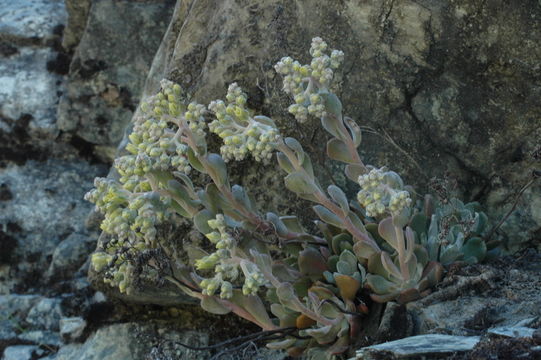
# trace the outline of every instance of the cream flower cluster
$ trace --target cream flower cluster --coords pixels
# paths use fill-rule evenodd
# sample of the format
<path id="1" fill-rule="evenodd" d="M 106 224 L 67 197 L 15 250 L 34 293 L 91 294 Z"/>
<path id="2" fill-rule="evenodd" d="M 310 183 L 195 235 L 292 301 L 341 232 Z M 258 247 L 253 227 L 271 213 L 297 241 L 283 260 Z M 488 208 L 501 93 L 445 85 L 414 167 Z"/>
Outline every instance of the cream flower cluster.
<path id="1" fill-rule="evenodd" d="M 219 289 L 221 298 L 226 299 L 231 298 L 233 294 L 233 287 L 232 283 L 239 277 L 239 264 L 231 258 L 232 253 L 236 245 L 236 241 L 226 230 L 225 217 L 221 214 L 217 214 L 216 218 L 208 221 L 208 225 L 213 231 L 205 235 L 216 248 L 215 252 L 205 256 L 195 262 L 196 269 L 201 270 L 209 270 L 214 269 L 214 275 L 212 278 L 204 279 L 200 282 L 203 294 L 211 296 Z M 260 287 L 266 284 L 262 275 L 256 267 L 252 267 L 241 262 L 240 266 L 245 276 L 243 291 L 245 295 L 257 293 Z"/>
<path id="2" fill-rule="evenodd" d="M 403 209 L 409 207 L 412 201 L 408 192 L 402 189 L 403 185 L 402 181 L 398 175 L 391 171 L 387 171 L 383 169 L 373 169 L 367 174 L 359 176 L 358 181 L 361 188 L 357 195 L 358 202 L 365 208 L 367 216 L 374 217 L 382 215 L 388 211 L 391 215 L 397 215 L 401 213 Z"/>
<path id="3" fill-rule="evenodd" d="M 209 124 L 210 131 L 217 134 L 223 141 L 221 148 L 221 154 L 225 162 L 233 159 L 238 160 L 244 159 L 248 154 L 252 154 L 256 161 L 267 160 L 271 158 L 275 143 L 279 137 L 279 133 L 275 124 L 270 118 L 263 116 L 258 116 L 252 117 L 248 109 L 246 107 L 247 97 L 238 84 L 234 83 L 229 86 L 226 97 L 227 103 L 221 100 L 212 101 L 209 106 L 209 110 L 215 113 L 216 119 Z"/>
<path id="4" fill-rule="evenodd" d="M 284 76 L 283 81 L 283 90 L 287 93 L 293 96 L 295 103 L 290 106 L 287 110 L 300 122 L 306 122 L 309 114 L 318 117 L 326 116 L 325 106 L 320 93 L 327 92 L 334 76 L 334 69 L 337 69 L 343 61 L 344 56 L 343 51 L 333 50 L 330 55 L 326 55 L 327 45 L 321 38 L 317 37 L 312 40 L 310 51 L 312 60 L 310 65 L 301 65 L 298 61 L 294 60 L 290 57 L 283 57 L 275 66 L 275 70 L 280 74 Z"/>

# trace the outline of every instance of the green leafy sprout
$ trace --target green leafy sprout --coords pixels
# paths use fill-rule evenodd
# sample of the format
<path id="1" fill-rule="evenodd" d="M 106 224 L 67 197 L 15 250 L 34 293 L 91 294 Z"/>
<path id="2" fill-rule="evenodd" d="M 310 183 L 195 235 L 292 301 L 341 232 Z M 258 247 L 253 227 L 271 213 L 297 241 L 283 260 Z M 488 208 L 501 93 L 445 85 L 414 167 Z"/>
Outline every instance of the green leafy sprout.
<path id="1" fill-rule="evenodd" d="M 352 118 L 344 116 L 340 99 L 331 91 L 334 75 L 345 55 L 337 49 L 329 52 L 322 38 L 314 38 L 310 50 L 311 64 L 302 64 L 289 57 L 282 58 L 274 68 L 283 78 L 283 90 L 295 100 L 288 110 L 300 124 L 314 117 L 331 136 L 326 147 L 328 158 L 345 164 L 345 176 L 360 187 L 353 201 L 336 184 L 323 188 L 315 175 L 310 157 L 296 139 L 282 136 L 274 121 L 247 108 L 247 96 L 236 83 L 231 84 L 224 100 L 213 101 L 206 107 L 191 100 L 179 85 L 163 79 L 160 92 L 141 104 L 126 150 L 130 153 L 114 161 L 118 179 L 95 179 L 95 188 L 85 196 L 105 216 L 101 226 L 106 236 L 92 256 L 92 265 L 108 284 L 128 293 L 136 289 L 141 272 L 140 259 L 157 258 L 158 252 L 168 260 L 168 267 L 155 259 L 145 264 L 149 272 L 174 284 L 179 290 L 197 299 L 205 310 L 218 314 L 234 313 L 268 331 L 295 328 L 295 333 L 266 345 L 274 349 L 284 349 L 291 355 L 305 355 L 325 359 L 346 355 L 354 350 L 372 303 L 393 301 L 404 303 L 426 296 L 442 278 L 446 266 L 458 261 L 473 263 L 484 260 L 489 250 L 483 240 L 488 220 L 475 204 L 464 204 L 455 198 L 448 204 L 437 204 L 429 198 L 424 204 L 415 201 L 399 175 L 387 169 L 364 164 L 359 155 L 362 131 Z M 285 174 L 284 186 L 304 200 L 312 201 L 318 233 L 309 232 L 296 216 L 281 216 L 271 212 L 263 214 L 243 187 L 230 184 L 226 162 L 243 160 L 249 156 L 266 163 L 275 157 Z M 180 250 L 160 237 L 160 225 L 180 217 L 188 219 L 208 241 L 206 246 L 187 245 Z M 208 152 L 206 137 L 210 131 L 223 141 L 219 154 Z M 206 184 L 196 186 L 192 180 L 194 172 L 206 175 Z M 184 262 L 181 251 L 190 258 Z"/>

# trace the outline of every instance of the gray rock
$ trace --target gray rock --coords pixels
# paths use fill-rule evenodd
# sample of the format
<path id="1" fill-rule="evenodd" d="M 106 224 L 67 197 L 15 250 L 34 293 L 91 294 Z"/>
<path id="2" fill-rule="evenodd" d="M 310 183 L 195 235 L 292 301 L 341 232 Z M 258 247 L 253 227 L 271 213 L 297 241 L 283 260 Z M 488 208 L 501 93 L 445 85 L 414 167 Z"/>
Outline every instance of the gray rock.
<path id="1" fill-rule="evenodd" d="M 307 151 L 318 151 L 307 134 L 318 134 L 316 121 L 296 127 L 285 109 L 292 102 L 281 90 L 281 80 L 272 67 L 275 62 L 287 54 L 306 63 L 310 39 L 320 34 L 332 47 L 345 51 L 345 63 L 337 78 L 337 92 L 341 97 L 345 112 L 361 125 L 375 130 L 365 132 L 360 150 L 362 158 L 369 164 L 388 167 L 399 173 L 421 193 L 428 191 L 431 178 L 452 175 L 446 186 L 449 195 L 469 200 L 476 198 L 486 205 L 491 219 L 497 219 L 507 211 L 514 193 L 529 179 L 533 153 L 541 136 L 541 120 L 536 79 L 539 69 L 537 40 L 541 35 L 541 8 L 525 4 L 498 6 L 487 2 L 480 5 L 471 0 L 434 2 L 348 1 L 329 7 L 311 1 L 285 2 L 274 0 L 259 0 L 246 7 L 233 0 L 224 0 L 217 6 L 215 2 L 202 0 L 190 4 L 178 2 L 173 18 L 156 55 L 146 83 L 144 95 L 157 92 L 160 79 L 167 78 L 177 82 L 190 91 L 194 99 L 202 103 L 224 97 L 228 84 L 236 81 L 247 91 L 253 110 L 272 116 L 285 134 L 297 136 Z M 292 199 L 291 194 L 283 191 L 283 175 L 248 161 L 241 166 L 232 164 L 230 174 L 234 182 L 239 180 L 250 189 L 261 211 L 278 211 L 298 214 L 307 222 L 313 219 L 303 203 Z M 541 224 L 538 202 L 541 189 L 537 186 L 529 189 L 503 230 L 511 239 L 533 239 Z M 333 168 L 338 183 L 353 196 L 357 190 L 353 184 L 347 185 L 340 168 Z M 504 89 L 517 89 L 513 97 Z M 315 170 L 324 177 L 324 171 Z"/>
<path id="2" fill-rule="evenodd" d="M 65 49 L 70 50 L 78 44 L 84 32 L 86 26 L 88 14 L 90 8 L 91 2 L 90 0 L 66 0 L 65 3 L 68 14 L 68 21 L 64 33 L 62 44 Z"/>
<path id="3" fill-rule="evenodd" d="M 10 346 L 5 349 L 3 355 L 2 360 L 30 360 L 34 359 L 34 356 L 42 354 L 44 352 L 38 346 L 24 345 L 19 345 L 15 346 Z"/>
<path id="4" fill-rule="evenodd" d="M 95 246 L 95 240 L 85 235 L 81 234 L 73 233 L 57 245 L 52 256 L 52 260 L 48 270 L 48 276 L 56 279 L 68 277 L 78 270 L 85 261 Z"/>
<path id="5" fill-rule="evenodd" d="M 58 331 L 60 329 L 59 322 L 62 317 L 61 300 L 54 298 L 44 298 L 31 308 L 26 318 L 26 322 L 38 328 L 46 330 Z"/>
<path id="6" fill-rule="evenodd" d="M 118 359 L 129 360 L 137 360 L 142 359 L 150 353 L 152 353 L 155 342 L 159 336 L 161 340 L 171 340 L 178 341 L 195 346 L 203 346 L 207 343 L 208 339 L 205 334 L 191 331 L 181 332 L 176 331 L 170 328 L 160 327 L 155 323 L 147 323 L 143 324 L 133 323 L 117 324 L 108 326 L 101 328 L 87 339 L 83 345 L 76 345 L 73 344 L 62 347 L 54 358 L 56 360 L 70 360 L 74 359 L 83 360 L 114 360 Z M 206 359 L 207 354 L 177 347 L 174 352 L 175 358 L 196 359 Z"/>
<path id="7" fill-rule="evenodd" d="M 42 345 L 61 346 L 63 343 L 61 339 L 59 334 L 56 332 L 37 330 L 33 330 L 29 331 L 25 331 L 19 334 L 17 338 L 19 342 L 28 343 L 28 342 Z"/>
<path id="8" fill-rule="evenodd" d="M 51 49 L 45 48 L 20 48 L 18 53 L 0 61 L 0 109 L 4 119 L 0 129 L 9 134 L 15 128 L 17 120 L 24 116 L 32 116 L 25 130 L 33 137 L 37 140 L 52 140 L 57 134 L 55 114 L 58 100 L 58 84 L 61 80 L 60 76 L 46 71 L 46 65 L 55 55 Z"/>
<path id="9" fill-rule="evenodd" d="M 16 335 L 16 330 L 18 330 L 16 327 L 17 325 L 14 320 L 10 319 L 6 319 L 8 320 L 0 320 L 0 343 L 6 344 L 15 343 L 16 343 L 17 333 Z"/>
<path id="10" fill-rule="evenodd" d="M 392 355 L 396 358 L 405 358 L 417 356 L 436 355 L 442 355 L 452 353 L 468 351 L 472 350 L 481 338 L 477 336 L 468 336 L 470 337 L 433 334 L 429 335 L 419 335 L 381 344 L 371 346 L 360 349 L 357 353 L 356 359 L 369 360 L 380 358 L 378 354 Z"/>
<path id="11" fill-rule="evenodd" d="M 527 264 L 537 264 L 540 256 L 532 252 L 523 255 L 525 260 L 507 258 L 506 266 L 497 266 L 477 265 L 469 268 L 470 276 L 460 275 L 448 276 L 440 286 L 438 291 L 421 300 L 406 305 L 414 320 L 416 334 L 422 333 L 443 332 L 455 335 L 469 335 L 495 327 L 535 327 L 534 323 L 541 315 L 541 308 L 539 272 L 536 268 L 529 269 Z M 510 271 L 512 269 L 520 269 L 520 277 Z M 464 272 L 468 274 L 467 267 Z"/>
<path id="12" fill-rule="evenodd" d="M 19 37 L 30 38 L 36 37 L 41 38 L 51 34 L 56 26 L 65 24 L 67 20 L 67 15 L 63 0 L 22 0 L 16 1 L 4 0 L 0 0 L 0 17 L 2 20 L 0 23 L 0 33 L 5 33 Z"/>
<path id="13" fill-rule="evenodd" d="M 10 294 L 8 295 L 0 295 L 0 319 L 13 319 L 17 318 L 24 319 L 27 315 L 31 308 L 43 298 L 38 295 L 26 295 Z"/>
<path id="14" fill-rule="evenodd" d="M 74 233 L 85 233 L 84 220 L 92 207 L 90 203 L 84 201 L 83 196 L 92 186 L 93 178 L 101 173 L 105 167 L 98 165 L 91 165 L 84 161 L 78 161 L 52 160 L 44 162 L 28 161 L 23 166 L 11 165 L 5 168 L 0 168 L 0 181 L 13 196 L 9 201 L 0 201 L 0 230 L 16 242 L 17 246 L 12 252 L 10 259 L 12 272 L 10 278 L 17 282 L 21 282 L 23 274 L 33 274 L 34 282 L 28 281 L 24 284 L 25 288 L 38 287 L 42 285 L 37 281 L 46 273 L 41 269 L 48 267 L 51 260 L 51 256 L 60 242 L 66 235 Z"/>
<path id="15" fill-rule="evenodd" d="M 513 327 L 498 327 L 489 329 L 487 332 L 489 334 L 501 336 L 510 337 L 520 338 L 525 337 L 529 338 L 533 337 L 535 330 L 531 328 L 520 326 Z"/>
<path id="16" fill-rule="evenodd" d="M 81 336 L 87 324 L 85 320 L 81 317 L 72 317 L 68 318 L 62 318 L 59 323 L 60 329 L 60 334 L 64 339 L 71 340 L 75 340 Z"/>
<path id="17" fill-rule="evenodd" d="M 61 130 L 72 132 L 90 143 L 114 147 L 120 141 L 125 127 L 138 103 L 140 94 L 153 57 L 168 23 L 172 10 L 172 2 L 138 2 L 105 0 L 93 2 L 88 14 L 87 26 L 72 61 L 66 93 L 62 98 L 58 108 L 58 125 Z"/>
<path id="18" fill-rule="evenodd" d="M 379 342 L 399 339 L 413 335 L 413 322 L 411 316 L 404 305 L 400 305 L 394 302 L 385 303 L 385 309 L 378 328 L 374 338 Z"/>

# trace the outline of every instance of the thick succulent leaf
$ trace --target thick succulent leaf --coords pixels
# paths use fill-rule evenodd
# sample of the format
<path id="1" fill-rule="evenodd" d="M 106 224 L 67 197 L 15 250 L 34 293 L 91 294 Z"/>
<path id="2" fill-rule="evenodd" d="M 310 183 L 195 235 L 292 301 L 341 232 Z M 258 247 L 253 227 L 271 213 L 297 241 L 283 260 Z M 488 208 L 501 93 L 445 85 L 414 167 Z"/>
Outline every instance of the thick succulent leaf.
<path id="1" fill-rule="evenodd" d="M 279 236 L 284 236 L 289 232 L 288 229 L 281 219 L 275 214 L 269 211 L 266 215 L 266 220 L 270 222 L 274 225 L 276 232 Z"/>
<path id="2" fill-rule="evenodd" d="M 403 210 L 398 214 L 393 215 L 392 218 L 393 225 L 397 227 L 402 229 L 403 228 L 409 223 L 410 219 L 411 212 L 410 208 L 406 208 L 401 209 Z"/>
<path id="3" fill-rule="evenodd" d="M 336 268 L 338 273 L 348 275 L 352 275 L 356 268 L 351 266 L 350 265 L 348 262 L 339 260 L 336 264 Z"/>
<path id="4" fill-rule="evenodd" d="M 382 253 L 381 251 L 381 262 L 383 266 L 388 274 L 393 276 L 398 279 L 403 279 L 403 277 L 400 271 L 400 270 L 394 263 L 390 257 L 388 253 L 383 251 Z"/>
<path id="5" fill-rule="evenodd" d="M 315 299 L 319 301 L 321 301 L 329 299 L 333 299 L 337 300 L 334 293 L 329 289 L 327 287 L 319 286 L 313 286 L 309 288 L 309 295 Z"/>
<path id="6" fill-rule="evenodd" d="M 348 250 L 352 249 L 353 242 L 350 234 L 342 233 L 333 237 L 331 243 L 331 247 L 334 253 L 337 254 L 341 254 L 343 250 L 349 249 Z"/>
<path id="7" fill-rule="evenodd" d="M 324 104 L 326 112 L 334 118 L 337 122 L 342 120 L 342 105 L 340 100 L 334 93 L 330 92 L 320 92 L 319 94 L 323 99 Z"/>
<path id="8" fill-rule="evenodd" d="M 296 216 L 281 216 L 280 219 L 290 231 L 300 233 L 304 233 L 305 231 L 299 220 Z"/>
<path id="9" fill-rule="evenodd" d="M 367 233 L 366 229 L 364 225 L 357 215 L 353 212 L 349 212 L 349 213 L 347 216 L 348 218 L 355 227 L 360 231 L 364 233 Z"/>
<path id="10" fill-rule="evenodd" d="M 295 326 L 296 322 L 296 318 L 297 318 L 299 313 L 291 310 L 287 308 L 282 305 L 276 303 L 272 303 L 270 307 L 271 313 L 277 317 L 280 321 L 280 327 L 288 327 Z"/>
<path id="11" fill-rule="evenodd" d="M 357 280 L 350 276 L 341 274 L 334 274 L 334 278 L 338 287 L 340 291 L 340 294 L 343 299 L 353 301 L 357 292 L 361 286 L 361 283 Z"/>
<path id="12" fill-rule="evenodd" d="M 454 246 L 449 246 L 441 249 L 440 257 L 439 261 L 444 265 L 448 265 L 458 260 L 462 259 L 464 254 L 457 247 L 453 245 Z"/>
<path id="13" fill-rule="evenodd" d="M 314 177 L 314 173 L 312 163 L 310 158 L 308 157 L 310 156 L 304 156 L 304 157 L 303 161 L 301 165 L 311 177 Z"/>
<path id="14" fill-rule="evenodd" d="M 313 209 L 322 221 L 340 228 L 343 228 L 344 226 L 342 222 L 339 217 L 323 206 L 321 205 L 314 205 Z"/>
<path id="15" fill-rule="evenodd" d="M 428 286 L 432 287 L 436 285 L 442 280 L 443 276 L 444 269 L 442 265 L 439 263 L 434 261 L 430 261 L 432 262 L 428 263 L 423 272 L 423 273 L 422 277 L 428 280 Z"/>
<path id="16" fill-rule="evenodd" d="M 358 259 L 360 260 L 364 259 L 368 259 L 372 256 L 376 254 L 377 254 L 373 247 L 367 244 L 366 242 L 362 241 L 357 241 L 353 246 L 353 251 Z"/>
<path id="17" fill-rule="evenodd" d="M 368 273 L 369 273 L 382 276 L 388 279 L 389 279 L 389 273 L 385 268 L 382 263 L 381 257 L 381 253 L 373 253 L 368 259 L 367 267 Z"/>
<path id="18" fill-rule="evenodd" d="M 339 124 L 342 120 L 342 114 L 341 116 L 342 107 L 341 102 L 335 94 L 326 92 L 321 92 L 320 95 L 323 98 L 326 110 L 329 115 L 321 117 L 321 122 L 324 129 L 336 138 L 340 138 Z"/>
<path id="19" fill-rule="evenodd" d="M 304 333 L 314 338 L 320 344 L 328 344 L 334 341 L 339 330 L 339 328 L 335 325 L 328 325 L 323 327 L 308 329 L 304 330 Z"/>
<path id="20" fill-rule="evenodd" d="M 206 173 L 206 171 L 204 167 L 199 160 L 192 149 L 190 148 L 188 148 L 187 154 L 188 160 L 191 166 L 198 171 L 202 173 Z"/>
<path id="21" fill-rule="evenodd" d="M 336 265 L 339 260 L 339 256 L 337 255 L 332 255 L 332 256 L 328 258 L 327 263 L 330 270 L 334 272 L 337 271 Z"/>
<path id="22" fill-rule="evenodd" d="M 356 257 L 352 252 L 348 250 L 343 250 L 345 251 L 342 251 L 339 257 L 340 259 L 340 261 L 344 261 L 347 262 L 353 271 L 355 271 L 357 267 L 358 261 Z"/>
<path id="23" fill-rule="evenodd" d="M 276 128 L 276 124 L 273 119 L 263 115 L 257 115 L 253 117 L 253 119 L 263 124 L 267 125 L 271 127 Z"/>
<path id="24" fill-rule="evenodd" d="M 259 269 L 261 271 L 268 274 L 272 274 L 272 260 L 270 256 L 268 254 L 262 253 L 253 249 L 250 249 L 250 253 L 253 258 L 255 263 Z"/>
<path id="25" fill-rule="evenodd" d="M 171 202 L 171 206 L 175 211 L 176 213 L 182 216 L 187 218 L 191 218 L 191 215 L 181 204 L 174 200 Z"/>
<path id="26" fill-rule="evenodd" d="M 296 339 L 292 338 L 288 338 L 290 339 L 286 339 L 278 341 L 270 342 L 266 344 L 266 347 L 273 350 L 281 350 L 286 349 L 292 346 L 296 341 Z M 280 326 L 283 327 L 283 325 Z"/>
<path id="27" fill-rule="evenodd" d="M 477 237 L 473 237 L 467 241 L 465 245 L 461 248 L 464 255 L 464 260 L 469 263 L 476 263 L 481 261 L 485 258 L 487 250 L 486 245 L 482 238 Z"/>
<path id="28" fill-rule="evenodd" d="M 323 277 L 324 277 L 326 282 L 330 284 L 335 284 L 335 282 L 333 274 L 331 271 L 326 271 L 323 273 Z"/>
<path id="29" fill-rule="evenodd" d="M 167 183 L 167 189 L 173 193 L 177 198 L 182 200 L 183 202 L 188 203 L 192 200 L 192 197 L 190 196 L 190 192 L 186 186 L 182 185 L 179 181 L 175 180 L 169 180 Z M 194 195 L 196 195 L 195 192 Z"/>
<path id="30" fill-rule="evenodd" d="M 396 284 L 390 281 L 379 275 L 367 274 L 366 283 L 367 287 L 375 293 L 379 295 L 391 294 L 397 290 Z"/>
<path id="31" fill-rule="evenodd" d="M 336 138 L 332 138 L 327 143 L 327 154 L 329 158 L 342 162 L 350 164 L 354 164 L 356 159 L 353 159 L 348 151 L 347 145 L 342 141 Z"/>
<path id="32" fill-rule="evenodd" d="M 396 189 L 401 189 L 404 187 L 404 183 L 399 174 L 393 171 L 386 171 L 384 175 L 384 181 L 393 188 Z"/>
<path id="33" fill-rule="evenodd" d="M 243 187 L 239 185 L 233 185 L 231 189 L 233 196 L 235 200 L 242 204 L 248 209 L 252 210 L 253 208 L 252 204 L 250 200 Z"/>
<path id="34" fill-rule="evenodd" d="M 289 304 L 291 301 L 296 299 L 296 295 L 293 286 L 289 283 L 282 283 L 276 288 L 276 292 L 282 304 L 289 307 Z"/>
<path id="35" fill-rule="evenodd" d="M 435 203 L 432 195 L 428 194 L 427 193 L 424 197 L 423 208 L 423 213 L 424 215 L 427 219 L 427 221 L 430 220 L 435 211 Z"/>
<path id="36" fill-rule="evenodd" d="M 382 295 L 374 294 L 370 294 L 370 298 L 375 302 L 383 304 L 394 300 L 399 296 L 400 292 L 398 291 L 394 291 L 387 294 L 380 294 Z"/>
<path id="37" fill-rule="evenodd" d="M 214 212 L 218 213 L 220 210 L 227 211 L 232 209 L 229 203 L 218 189 L 214 183 L 209 183 L 205 189 L 205 193 L 197 192 L 200 196 L 201 200 L 205 205 L 207 207 Z"/>
<path id="38" fill-rule="evenodd" d="M 329 270 L 327 264 L 326 260 L 319 251 L 310 247 L 308 247 L 299 253 L 298 262 L 299 269 L 302 274 L 308 276 L 314 280 L 318 279 L 322 277 L 323 272 Z"/>
<path id="39" fill-rule="evenodd" d="M 360 175 L 363 175 L 366 171 L 364 170 L 366 169 L 361 166 L 357 164 L 347 164 L 345 168 L 345 173 L 348 178 L 353 182 L 357 182 Z"/>
<path id="40" fill-rule="evenodd" d="M 482 207 L 480 203 L 478 202 L 471 202 L 469 203 L 464 205 L 464 208 L 468 209 L 468 210 L 473 213 L 482 211 Z"/>
<path id="41" fill-rule="evenodd" d="M 427 264 L 429 260 L 429 256 L 427 250 L 423 246 L 416 244 L 414 250 L 415 257 L 417 258 L 418 263 L 425 265 Z"/>
<path id="42" fill-rule="evenodd" d="M 209 153 L 207 156 L 207 160 L 211 168 L 208 170 L 213 172 L 215 180 L 217 181 L 217 186 L 228 184 L 228 180 L 227 169 L 226 165 L 224 161 L 220 155 L 213 153 Z"/>
<path id="43" fill-rule="evenodd" d="M 303 314 L 301 314 L 297 317 L 296 322 L 296 327 L 299 329 L 304 329 L 309 328 L 315 325 L 316 325 L 317 322 L 314 320 Z"/>
<path id="44" fill-rule="evenodd" d="M 421 298 L 421 294 L 418 289 L 413 288 L 409 288 L 411 289 L 404 290 L 400 293 L 396 300 L 399 304 L 405 304 L 409 302 L 414 301 L 420 298 Z"/>
<path id="45" fill-rule="evenodd" d="M 414 252 L 415 246 L 415 236 L 413 230 L 409 227 L 407 227 L 405 232 L 406 236 L 406 243 L 407 241 L 406 249 L 405 260 L 407 263 L 410 259 Z"/>
<path id="46" fill-rule="evenodd" d="M 203 209 L 196 214 L 193 219 L 196 229 L 203 234 L 207 234 L 213 231 L 208 224 L 208 221 L 215 218 L 215 215 L 210 211 L 206 209 Z"/>
<path id="47" fill-rule="evenodd" d="M 348 350 L 349 346 L 349 338 L 346 336 L 342 336 L 331 346 L 326 350 L 326 354 L 327 358 L 330 356 L 336 356 L 342 354 Z"/>
<path id="48" fill-rule="evenodd" d="M 341 316 L 341 312 L 338 310 L 336 306 L 328 302 L 323 302 L 325 303 L 322 303 L 318 310 L 318 314 L 325 317 L 329 319 L 333 319 L 338 317 Z"/>
<path id="49" fill-rule="evenodd" d="M 362 138 L 362 133 L 360 128 L 356 122 L 352 119 L 348 117 L 344 117 L 344 123 L 346 126 L 349 132 L 356 147 L 357 147 L 361 144 Z"/>
<path id="50" fill-rule="evenodd" d="M 299 274 L 296 270 L 292 269 L 291 267 L 284 263 L 273 263 L 272 266 L 272 274 L 282 282 L 292 282 L 294 281 L 298 278 Z"/>
<path id="51" fill-rule="evenodd" d="M 432 243 L 437 242 L 439 231 L 439 227 L 438 225 L 439 219 L 438 215 L 434 214 L 432 216 L 428 231 L 428 237 L 429 243 Z"/>
<path id="52" fill-rule="evenodd" d="M 331 197 L 341 208 L 345 216 L 349 213 L 349 203 L 346 195 L 338 186 L 334 185 L 330 185 L 327 189 L 327 191 Z"/>
<path id="53" fill-rule="evenodd" d="M 424 233 L 426 234 L 428 230 L 428 221 L 427 217 L 423 214 L 419 213 L 416 213 L 412 218 L 409 225 L 412 229 L 419 237 Z"/>
<path id="54" fill-rule="evenodd" d="M 398 245 L 399 246 L 396 232 L 395 227 L 393 223 L 393 218 L 389 217 L 380 221 L 378 228 L 378 232 L 381 237 L 390 245 L 395 249 L 398 249 Z"/>
<path id="55" fill-rule="evenodd" d="M 231 312 L 231 310 L 222 304 L 219 300 L 212 296 L 204 296 L 201 300 L 200 304 L 203 309 L 208 312 L 219 315 L 223 315 L 227 314 Z"/>
<path id="56" fill-rule="evenodd" d="M 285 177 L 285 185 L 289 190 L 294 192 L 300 195 L 303 194 L 313 194 L 318 191 L 317 185 L 309 178 L 303 173 L 299 172 L 294 172 L 289 174 L 289 175 Z"/>
<path id="57" fill-rule="evenodd" d="M 313 282 L 309 277 L 302 277 L 293 283 L 293 287 L 295 291 L 295 292 L 299 298 L 304 298 L 308 293 L 309 288 L 312 286 Z"/>
<path id="58" fill-rule="evenodd" d="M 488 218 L 486 214 L 482 212 L 479 212 L 477 217 L 476 222 L 474 225 L 474 232 L 479 235 L 483 235 L 487 229 L 488 222 Z"/>
<path id="59" fill-rule="evenodd" d="M 280 167 L 281 168 L 289 174 L 295 171 L 294 167 L 285 154 L 279 152 L 278 151 L 277 156 L 278 163 Z"/>
<path id="60" fill-rule="evenodd" d="M 296 153 L 297 159 L 301 165 L 304 161 L 305 153 L 300 143 L 294 138 L 290 137 L 286 137 L 284 140 L 286 145 L 292 150 Z"/>
<path id="61" fill-rule="evenodd" d="M 243 295 L 241 291 L 235 290 L 233 292 L 233 296 L 231 300 L 233 302 L 240 306 L 248 312 L 261 324 L 271 328 L 275 326 L 268 314 L 266 309 L 264 305 L 259 296 L 249 295 L 250 296 Z"/>
<path id="62" fill-rule="evenodd" d="M 196 199 L 197 197 L 193 183 L 189 177 L 185 174 L 180 172 L 174 172 L 175 177 L 179 178 L 184 184 L 188 192 L 188 193 L 192 199 Z"/>

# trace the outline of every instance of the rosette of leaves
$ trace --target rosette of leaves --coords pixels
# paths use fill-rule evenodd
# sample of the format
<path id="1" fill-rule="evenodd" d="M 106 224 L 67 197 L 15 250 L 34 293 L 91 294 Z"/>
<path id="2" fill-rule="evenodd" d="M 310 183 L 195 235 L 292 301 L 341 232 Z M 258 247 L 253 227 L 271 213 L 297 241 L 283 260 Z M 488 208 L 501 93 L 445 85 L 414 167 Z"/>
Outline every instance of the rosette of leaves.
<path id="1" fill-rule="evenodd" d="M 429 257 L 425 248 L 415 242 L 415 236 L 413 230 L 409 227 L 404 231 L 400 222 L 390 217 L 381 221 L 378 226 L 378 236 L 391 248 L 393 252 L 383 251 L 374 253 L 368 257 L 366 282 L 367 286 L 372 292 L 371 297 L 374 301 L 381 302 L 396 301 L 400 303 L 406 303 L 422 297 L 428 294 L 431 288 L 441 280 L 443 273 L 443 268 L 439 262 L 429 261 Z"/>
<path id="2" fill-rule="evenodd" d="M 488 216 L 480 210 L 480 205 L 475 202 L 466 204 L 455 198 L 451 199 L 448 203 L 435 207 L 430 197 L 429 197 L 425 206 L 428 210 L 434 208 L 433 214 L 427 211 L 423 214 L 419 213 L 413 217 L 410 225 L 417 235 L 420 242 L 426 247 L 430 260 L 437 261 L 444 265 L 448 265 L 457 261 L 463 261 L 469 263 L 477 263 L 484 260 L 489 250 L 483 238 L 489 230 Z"/>

